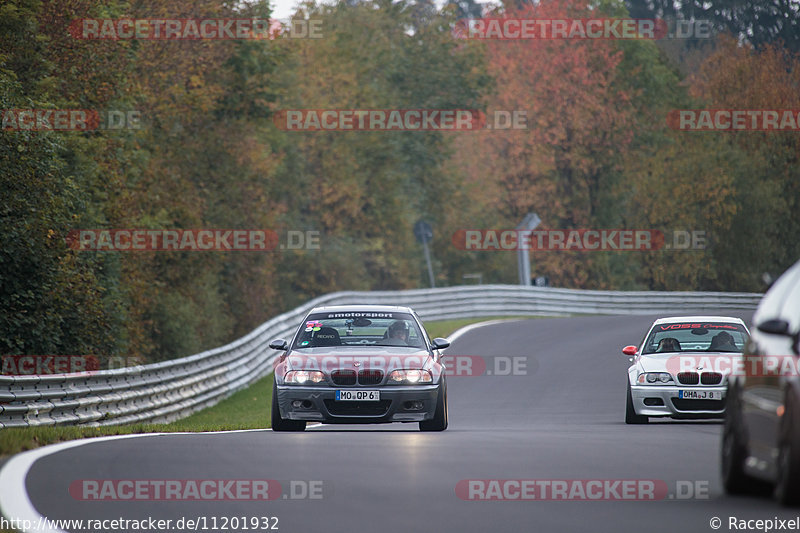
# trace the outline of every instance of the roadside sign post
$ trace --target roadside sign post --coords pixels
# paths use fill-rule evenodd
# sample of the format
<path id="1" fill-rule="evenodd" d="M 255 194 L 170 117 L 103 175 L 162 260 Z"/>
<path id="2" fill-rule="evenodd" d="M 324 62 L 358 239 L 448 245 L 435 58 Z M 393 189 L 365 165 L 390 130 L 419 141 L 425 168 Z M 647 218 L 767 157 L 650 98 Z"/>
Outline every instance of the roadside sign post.
<path id="1" fill-rule="evenodd" d="M 531 276 L 530 257 L 528 247 L 520 245 L 520 240 L 518 237 L 518 245 L 517 256 L 519 283 L 522 285 L 531 286 Z M 528 213 L 518 225 L 516 228 L 519 231 L 533 231 L 539 225 L 541 221 L 537 214 L 533 213 Z"/>
<path id="2" fill-rule="evenodd" d="M 429 249 L 428 243 L 432 240 L 433 234 L 432 226 L 427 222 L 423 220 L 420 220 L 415 223 L 413 230 L 415 237 L 423 246 L 424 255 L 426 262 L 431 288 L 435 288 L 435 283 Z"/>

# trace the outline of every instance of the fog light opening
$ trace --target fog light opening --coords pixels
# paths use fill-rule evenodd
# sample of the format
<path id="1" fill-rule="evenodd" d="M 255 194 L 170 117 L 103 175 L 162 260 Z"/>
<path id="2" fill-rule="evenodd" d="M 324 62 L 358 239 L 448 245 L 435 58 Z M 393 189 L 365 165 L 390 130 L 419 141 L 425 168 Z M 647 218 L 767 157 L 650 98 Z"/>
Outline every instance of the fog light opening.
<path id="1" fill-rule="evenodd" d="M 643 403 L 647 406 L 664 406 L 664 401 L 660 398 L 644 398 Z"/>
<path id="2" fill-rule="evenodd" d="M 424 407 L 424 402 L 420 401 L 406 401 L 403 405 L 405 410 L 414 411 L 418 411 L 423 409 Z"/>

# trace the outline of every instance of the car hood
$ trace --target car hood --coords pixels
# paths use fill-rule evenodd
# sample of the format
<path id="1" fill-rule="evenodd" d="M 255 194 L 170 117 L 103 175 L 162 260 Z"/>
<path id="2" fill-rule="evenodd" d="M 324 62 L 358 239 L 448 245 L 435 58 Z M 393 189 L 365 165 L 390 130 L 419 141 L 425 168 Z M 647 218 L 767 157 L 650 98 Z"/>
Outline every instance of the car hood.
<path id="1" fill-rule="evenodd" d="M 668 372 L 667 368 L 669 363 L 676 358 L 679 357 L 679 354 L 670 353 L 666 354 L 650 354 L 644 355 L 639 358 L 637 366 L 640 372 Z"/>
<path id="2" fill-rule="evenodd" d="M 673 375 L 685 371 L 719 372 L 724 375 L 731 373 L 733 359 L 741 355 L 737 353 L 695 352 L 683 352 L 681 353 L 663 353 L 642 355 L 638 360 L 637 367 L 640 372 L 667 372 Z"/>

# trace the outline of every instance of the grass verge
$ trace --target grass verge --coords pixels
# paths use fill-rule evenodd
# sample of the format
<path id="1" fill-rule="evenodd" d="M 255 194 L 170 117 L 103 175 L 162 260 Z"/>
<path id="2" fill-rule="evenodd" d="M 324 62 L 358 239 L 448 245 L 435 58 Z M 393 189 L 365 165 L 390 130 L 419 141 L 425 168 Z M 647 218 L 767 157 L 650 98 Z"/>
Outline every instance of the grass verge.
<path id="1" fill-rule="evenodd" d="M 98 427 L 76 426 L 46 426 L 26 428 L 9 428 L 0 430 L 0 457 L 46 445 L 71 440 L 103 436 L 142 433 L 171 432 L 197 432 L 265 428 L 270 427 L 268 414 L 271 402 L 272 374 L 246 388 L 235 393 L 215 406 L 205 409 L 178 421 L 166 424 L 138 424 Z"/>

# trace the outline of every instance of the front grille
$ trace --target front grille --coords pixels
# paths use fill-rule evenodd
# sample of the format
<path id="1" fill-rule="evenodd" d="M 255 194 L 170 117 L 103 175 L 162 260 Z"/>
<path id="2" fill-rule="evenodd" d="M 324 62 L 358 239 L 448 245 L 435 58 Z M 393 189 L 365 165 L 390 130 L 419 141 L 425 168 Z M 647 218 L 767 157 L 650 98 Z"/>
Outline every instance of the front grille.
<path id="1" fill-rule="evenodd" d="M 672 403 L 677 410 L 686 412 L 697 411 L 721 411 L 725 409 L 726 399 L 718 400 L 692 399 L 687 399 L 671 398 Z"/>
<path id="2" fill-rule="evenodd" d="M 722 379 L 722 374 L 715 372 L 709 372 L 701 374 L 701 383 L 705 385 L 717 385 L 721 383 Z"/>
<path id="3" fill-rule="evenodd" d="M 380 383 L 383 379 L 383 371 L 374 369 L 363 369 L 358 374 L 358 380 L 359 384 L 364 385 L 375 385 Z"/>
<path id="4" fill-rule="evenodd" d="M 381 416 L 386 414 L 391 404 L 391 400 L 369 401 L 339 401 L 327 399 L 324 402 L 327 409 L 332 415 L 349 416 Z"/>
<path id="5" fill-rule="evenodd" d="M 350 386 L 356 384 L 356 379 L 357 375 L 354 370 L 334 370 L 331 374 L 331 378 L 334 384 L 342 386 Z"/>
<path id="6" fill-rule="evenodd" d="M 721 373 L 715 372 L 707 372 L 703 373 L 691 372 L 682 372 L 677 374 L 678 382 L 684 385 L 697 385 L 701 383 L 704 385 L 719 385 L 722 381 L 723 377 Z"/>

